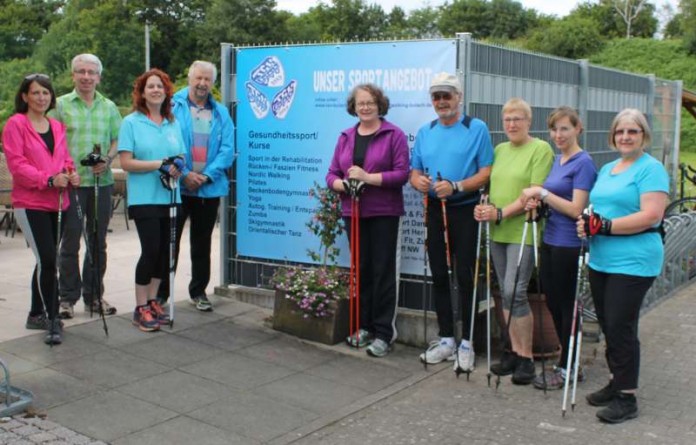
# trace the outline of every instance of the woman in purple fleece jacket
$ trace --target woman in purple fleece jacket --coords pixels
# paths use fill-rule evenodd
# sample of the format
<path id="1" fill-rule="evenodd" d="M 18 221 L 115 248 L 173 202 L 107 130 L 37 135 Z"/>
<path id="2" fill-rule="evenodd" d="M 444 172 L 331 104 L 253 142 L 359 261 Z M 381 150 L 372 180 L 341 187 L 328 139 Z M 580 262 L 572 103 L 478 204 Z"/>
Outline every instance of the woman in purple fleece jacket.
<path id="1" fill-rule="evenodd" d="M 326 179 L 328 187 L 341 194 L 343 214 L 349 234 L 351 211 L 350 198 L 344 185 L 344 180 L 352 179 L 364 183 L 364 189 L 360 197 L 360 241 L 360 331 L 347 338 L 348 344 L 355 347 L 368 345 L 367 354 L 376 357 L 385 356 L 396 337 L 395 322 L 397 300 L 396 293 L 398 243 L 400 231 L 400 218 L 404 213 L 403 186 L 408 179 L 409 165 L 407 139 L 402 130 L 384 119 L 389 107 L 389 100 L 380 88 L 372 84 L 361 84 L 352 90 L 347 100 L 347 113 L 358 117 L 360 123 L 341 132 Z"/>

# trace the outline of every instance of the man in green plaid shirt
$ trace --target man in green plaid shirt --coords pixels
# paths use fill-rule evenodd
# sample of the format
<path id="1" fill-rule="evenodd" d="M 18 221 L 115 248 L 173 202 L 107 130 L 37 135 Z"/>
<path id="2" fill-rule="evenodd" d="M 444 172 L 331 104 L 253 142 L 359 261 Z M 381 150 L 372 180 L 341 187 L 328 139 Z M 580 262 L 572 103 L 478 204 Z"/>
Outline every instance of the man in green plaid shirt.
<path id="1" fill-rule="evenodd" d="M 68 146 L 82 180 L 80 185 L 71 196 L 72 202 L 77 194 L 83 215 L 83 221 L 78 216 L 76 205 L 71 205 L 64 217 L 65 229 L 61 244 L 59 268 L 60 304 L 59 315 L 63 318 L 74 318 L 74 304 L 83 296 L 86 312 L 99 314 L 101 300 L 105 316 L 115 314 L 117 309 L 100 298 L 103 293 L 103 279 L 106 268 L 106 235 L 111 215 L 111 198 L 114 182 L 110 166 L 117 153 L 117 143 L 121 117 L 116 105 L 95 90 L 101 80 L 102 64 L 98 57 L 91 54 L 80 54 L 72 59 L 72 77 L 75 88 L 72 92 L 58 98 L 52 116 L 66 125 Z M 88 253 L 98 251 L 97 263 L 85 254 L 81 275 L 79 261 L 81 230 L 85 230 Z M 92 153 L 96 144 L 100 144 L 102 161 L 91 167 L 81 165 L 80 161 Z M 95 274 L 97 264 L 100 270 L 99 275 Z M 98 190 L 95 194 L 95 186 L 98 182 Z M 95 243 L 95 221 L 97 238 Z"/>

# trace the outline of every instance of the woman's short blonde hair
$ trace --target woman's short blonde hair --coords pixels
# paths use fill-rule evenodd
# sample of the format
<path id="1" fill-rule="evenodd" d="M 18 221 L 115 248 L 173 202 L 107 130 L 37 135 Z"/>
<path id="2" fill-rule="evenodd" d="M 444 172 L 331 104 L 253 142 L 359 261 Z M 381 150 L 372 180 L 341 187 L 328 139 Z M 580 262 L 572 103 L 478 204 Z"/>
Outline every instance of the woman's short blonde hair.
<path id="1" fill-rule="evenodd" d="M 525 100 L 515 97 L 508 100 L 503 106 L 501 115 L 515 111 L 521 111 L 531 123 L 532 117 L 532 110 L 529 104 Z"/>
<path id="2" fill-rule="evenodd" d="M 633 108 L 626 108 L 618 113 L 613 120 L 609 131 L 608 138 L 609 145 L 612 149 L 616 149 L 615 138 L 614 134 L 616 129 L 621 122 L 621 121 L 628 120 L 640 127 L 643 134 L 643 142 L 641 146 L 643 150 L 651 145 L 652 139 L 651 130 L 647 121 L 644 115 L 640 110 Z"/>

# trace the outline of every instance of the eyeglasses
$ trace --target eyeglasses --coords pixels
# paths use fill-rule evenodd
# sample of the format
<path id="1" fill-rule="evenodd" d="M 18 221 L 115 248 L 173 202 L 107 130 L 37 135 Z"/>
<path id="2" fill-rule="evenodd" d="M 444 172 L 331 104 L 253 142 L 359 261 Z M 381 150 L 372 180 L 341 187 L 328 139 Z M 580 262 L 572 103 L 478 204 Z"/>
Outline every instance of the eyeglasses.
<path id="1" fill-rule="evenodd" d="M 74 70 L 73 73 L 80 75 L 84 75 L 86 74 L 90 76 L 94 76 L 99 74 L 99 72 L 95 70 L 80 69 L 78 70 Z"/>
<path id="2" fill-rule="evenodd" d="M 446 93 L 435 93 L 431 94 L 431 97 L 432 101 L 446 100 L 447 101 L 451 100 L 453 97 L 451 93 L 444 92 Z"/>
<path id="3" fill-rule="evenodd" d="M 356 103 L 356 108 L 371 108 L 376 106 L 376 103 L 371 101 L 369 102 L 360 102 Z"/>
<path id="4" fill-rule="evenodd" d="M 50 80 L 49 76 L 44 74 L 39 73 L 36 73 L 28 75 L 23 79 L 27 81 L 32 81 L 36 79 L 41 79 Z"/>
<path id="5" fill-rule="evenodd" d="M 627 134 L 630 136 L 636 136 L 641 133 L 643 133 L 641 129 L 630 128 L 632 129 L 618 129 L 614 131 L 614 135 L 615 137 L 619 137 L 624 135 Z"/>
<path id="6" fill-rule="evenodd" d="M 522 121 L 524 121 L 527 119 L 523 117 L 510 117 L 508 118 L 504 118 L 503 121 L 505 124 L 509 124 L 513 123 L 516 124 Z"/>

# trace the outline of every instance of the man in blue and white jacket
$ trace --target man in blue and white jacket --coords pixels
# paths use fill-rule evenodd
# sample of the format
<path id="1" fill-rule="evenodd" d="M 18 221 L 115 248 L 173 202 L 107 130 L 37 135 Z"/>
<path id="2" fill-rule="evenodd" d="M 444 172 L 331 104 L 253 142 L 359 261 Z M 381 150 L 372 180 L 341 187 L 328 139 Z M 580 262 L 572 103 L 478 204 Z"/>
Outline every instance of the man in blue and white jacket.
<path id="1" fill-rule="evenodd" d="M 210 257 L 212 232 L 216 221 L 220 198 L 227 195 L 229 188 L 227 170 L 232 166 L 234 159 L 234 125 L 227 109 L 213 98 L 211 91 L 217 76 L 217 70 L 214 64 L 206 61 L 193 61 L 188 72 L 188 87 L 182 89 L 173 96 L 173 112 L 181 128 L 183 138 L 187 148 L 186 157 L 186 168 L 183 174 L 181 194 L 182 202 L 181 211 L 177 219 L 176 250 L 178 256 L 181 234 L 186 221 L 190 216 L 190 244 L 192 275 L 189 285 L 189 293 L 192 303 L 201 311 L 213 311 L 212 306 L 206 295 L 205 291 L 210 279 L 211 261 Z M 162 280 L 158 297 L 162 302 L 169 298 L 168 280 Z"/>

